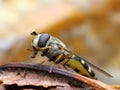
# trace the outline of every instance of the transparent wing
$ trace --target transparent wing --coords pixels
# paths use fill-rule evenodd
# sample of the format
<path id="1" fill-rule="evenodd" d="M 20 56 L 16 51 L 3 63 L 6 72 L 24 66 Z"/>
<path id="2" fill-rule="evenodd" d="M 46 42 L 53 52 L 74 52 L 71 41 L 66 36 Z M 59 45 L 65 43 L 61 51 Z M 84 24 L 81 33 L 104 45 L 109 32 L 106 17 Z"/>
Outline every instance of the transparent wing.
<path id="1" fill-rule="evenodd" d="M 112 75 L 101 69 L 97 66 L 84 59 L 85 62 L 98 71 L 109 77 L 114 77 Z"/>
<path id="2" fill-rule="evenodd" d="M 81 59 L 82 59 L 89 65 L 98 71 L 105 75 L 109 77 L 114 77 L 112 75 L 101 69 L 97 66 L 82 58 L 75 54 L 75 55 Z M 72 52 L 62 47 L 61 47 L 58 45 L 59 48 L 61 48 L 70 53 L 72 53 Z"/>

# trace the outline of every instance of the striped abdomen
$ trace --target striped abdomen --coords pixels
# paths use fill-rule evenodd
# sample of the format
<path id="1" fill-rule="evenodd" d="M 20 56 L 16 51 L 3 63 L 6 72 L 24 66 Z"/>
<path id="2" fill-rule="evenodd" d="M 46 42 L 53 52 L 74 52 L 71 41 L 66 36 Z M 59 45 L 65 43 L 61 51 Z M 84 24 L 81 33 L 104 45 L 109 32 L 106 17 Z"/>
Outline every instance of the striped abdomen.
<path id="1" fill-rule="evenodd" d="M 73 55 L 70 59 L 65 65 L 65 66 L 69 66 L 68 67 L 73 69 L 74 71 L 83 75 L 90 78 L 95 78 L 96 80 L 95 76 L 95 73 L 93 71 L 88 65 L 88 64 L 85 63 L 87 62 L 83 61 L 85 60 L 76 55 Z"/>

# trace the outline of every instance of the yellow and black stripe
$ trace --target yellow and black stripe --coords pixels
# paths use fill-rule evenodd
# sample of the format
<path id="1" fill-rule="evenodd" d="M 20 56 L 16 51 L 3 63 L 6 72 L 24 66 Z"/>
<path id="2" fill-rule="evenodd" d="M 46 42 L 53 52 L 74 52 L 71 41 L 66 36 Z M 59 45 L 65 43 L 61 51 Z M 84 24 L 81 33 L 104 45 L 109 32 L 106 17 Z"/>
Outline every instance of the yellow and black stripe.
<path id="1" fill-rule="evenodd" d="M 78 73 L 79 73 L 87 77 L 94 78 L 95 78 L 95 74 L 91 68 L 92 67 L 88 66 L 89 65 L 85 63 L 87 62 L 83 61 L 85 60 L 76 55 L 73 55 L 71 59 L 70 57 L 70 60 L 66 63 L 66 67 L 67 66 L 71 68 Z"/>
<path id="2" fill-rule="evenodd" d="M 71 56 L 73 57 L 67 58 L 66 59 L 64 54 L 60 54 L 58 55 L 55 57 L 54 57 L 53 61 L 54 59 L 55 64 L 63 64 L 61 65 L 66 66 L 70 68 L 71 68 L 76 72 L 90 78 L 95 78 L 96 80 L 95 76 L 95 73 L 93 71 L 89 65 L 88 67 L 88 65 L 84 60 L 84 59 L 74 54 L 74 55 Z"/>

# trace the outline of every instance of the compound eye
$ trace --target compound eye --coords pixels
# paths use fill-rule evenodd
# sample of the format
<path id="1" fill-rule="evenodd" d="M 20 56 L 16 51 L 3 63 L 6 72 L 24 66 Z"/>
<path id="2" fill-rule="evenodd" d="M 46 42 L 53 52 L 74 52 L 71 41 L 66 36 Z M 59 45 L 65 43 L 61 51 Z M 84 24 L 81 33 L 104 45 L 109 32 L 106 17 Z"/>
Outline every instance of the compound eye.
<path id="1" fill-rule="evenodd" d="M 45 47 L 48 40 L 49 40 L 50 36 L 49 34 L 43 33 L 45 34 L 41 34 L 40 38 L 39 36 L 38 46 L 41 47 Z"/>

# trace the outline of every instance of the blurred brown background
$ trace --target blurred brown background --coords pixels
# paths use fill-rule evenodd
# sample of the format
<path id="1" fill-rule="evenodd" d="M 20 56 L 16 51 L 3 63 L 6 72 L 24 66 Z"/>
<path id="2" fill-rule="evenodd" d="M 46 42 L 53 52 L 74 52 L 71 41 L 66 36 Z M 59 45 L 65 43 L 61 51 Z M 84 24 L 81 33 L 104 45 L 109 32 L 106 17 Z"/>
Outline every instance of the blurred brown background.
<path id="1" fill-rule="evenodd" d="M 36 59 L 31 59 L 29 56 L 33 53 L 26 50 L 27 48 L 31 48 L 31 41 L 33 37 L 29 35 L 33 31 L 39 32 L 37 33 L 46 32 L 52 34 L 52 35 L 57 37 L 63 41 L 70 50 L 76 53 L 80 56 L 85 58 L 88 60 L 114 76 L 112 79 L 105 76 L 97 72 L 99 79 L 104 82 L 112 84 L 120 84 L 120 29 L 120 1 L 118 0 L 49 0 L 0 0 L 0 63 L 2 64 L 14 62 L 33 62 L 37 63 L 40 62 L 41 58 L 44 59 L 44 57 L 41 57 L 39 53 Z"/>

